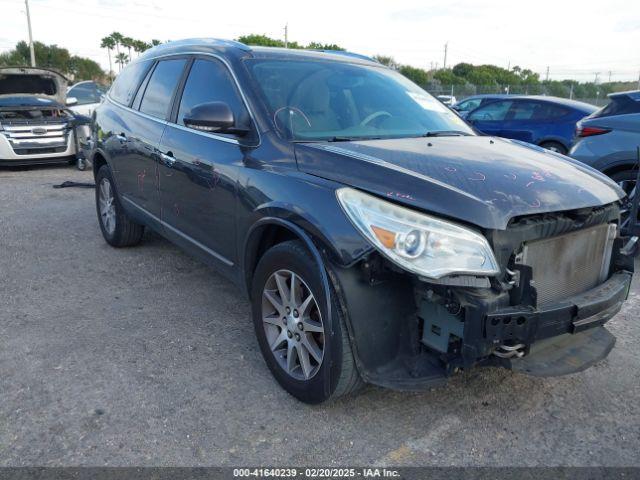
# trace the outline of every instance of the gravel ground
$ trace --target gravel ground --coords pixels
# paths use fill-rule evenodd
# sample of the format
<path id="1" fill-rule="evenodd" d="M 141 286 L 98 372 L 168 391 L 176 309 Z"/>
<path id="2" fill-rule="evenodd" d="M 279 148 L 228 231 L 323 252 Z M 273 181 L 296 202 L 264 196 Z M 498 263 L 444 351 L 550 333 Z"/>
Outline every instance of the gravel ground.
<path id="1" fill-rule="evenodd" d="M 455 377 L 446 387 L 422 393 L 408 394 L 369 387 L 359 396 L 316 407 L 304 406 L 282 391 L 271 377 L 259 353 L 249 317 L 249 304 L 231 284 L 156 235 L 147 234 L 140 247 L 115 250 L 104 243 L 97 224 L 92 189 L 53 189 L 51 185 L 67 180 L 92 181 L 90 173 L 62 167 L 0 172 L 0 465 L 105 465 L 116 466 L 141 465 L 434 465 L 625 466 L 640 465 L 640 323 L 638 319 L 640 300 L 637 281 L 623 311 L 608 325 L 619 341 L 609 358 L 584 373 L 553 379 L 532 378 L 500 369 L 481 369 Z"/>

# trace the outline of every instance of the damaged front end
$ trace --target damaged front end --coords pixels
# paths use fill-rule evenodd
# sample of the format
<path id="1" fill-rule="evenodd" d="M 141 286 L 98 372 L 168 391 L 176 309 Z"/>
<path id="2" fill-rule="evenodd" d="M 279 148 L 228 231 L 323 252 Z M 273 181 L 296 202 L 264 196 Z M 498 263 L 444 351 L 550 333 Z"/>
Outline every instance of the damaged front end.
<path id="1" fill-rule="evenodd" d="M 564 212 L 525 216 L 513 219 L 504 230 L 484 230 L 498 265 L 499 274 L 485 276 L 461 274 L 451 274 L 435 279 L 407 273 L 375 251 L 371 252 L 354 268 L 333 267 L 331 271 L 348 315 L 348 325 L 361 373 L 368 382 L 392 388 L 411 390 L 439 385 L 455 372 L 475 366 L 501 366 L 533 375 L 552 376 L 576 372 L 587 368 L 608 355 L 616 340 L 603 325 L 619 311 L 628 294 L 633 271 L 633 252 L 626 247 L 628 239 L 621 237 L 619 225 L 620 207 L 616 202 L 605 206 Z"/>

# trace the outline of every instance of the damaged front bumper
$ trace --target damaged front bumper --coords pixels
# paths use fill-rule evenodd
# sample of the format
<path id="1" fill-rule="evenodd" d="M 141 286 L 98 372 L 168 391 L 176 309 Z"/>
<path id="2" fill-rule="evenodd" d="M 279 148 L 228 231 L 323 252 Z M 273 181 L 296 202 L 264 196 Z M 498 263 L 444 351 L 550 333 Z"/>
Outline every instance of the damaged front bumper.
<path id="1" fill-rule="evenodd" d="M 474 285 L 437 285 L 411 275 L 381 269 L 374 253 L 357 265 L 346 268 L 334 266 L 329 271 L 343 308 L 357 366 L 365 382 L 400 390 L 417 390 L 441 385 L 456 372 L 478 366 L 499 366 L 536 376 L 557 376 L 581 371 L 606 357 L 615 344 L 615 337 L 604 328 L 605 323 L 619 312 L 628 295 L 634 266 L 633 255 L 623 249 L 624 239 L 617 238 L 614 245 L 605 281 L 586 291 L 538 304 L 535 294 L 522 290 Z M 531 277 L 521 279 L 528 285 Z M 523 240 L 519 233 L 517 243 Z"/>

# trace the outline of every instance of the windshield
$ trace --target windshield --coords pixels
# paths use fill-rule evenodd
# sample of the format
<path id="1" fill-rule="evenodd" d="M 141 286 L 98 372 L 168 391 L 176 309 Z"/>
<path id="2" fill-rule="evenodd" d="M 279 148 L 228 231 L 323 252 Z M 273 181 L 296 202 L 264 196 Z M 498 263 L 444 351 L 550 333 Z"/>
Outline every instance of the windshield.
<path id="1" fill-rule="evenodd" d="M 300 141 L 379 138 L 389 138 L 421 136 L 431 132 L 459 132 L 463 134 L 473 134 L 472 130 L 453 112 L 426 92 L 397 72 L 386 68 L 327 61 L 247 60 L 249 70 L 256 82 L 278 130 L 288 138 Z"/>

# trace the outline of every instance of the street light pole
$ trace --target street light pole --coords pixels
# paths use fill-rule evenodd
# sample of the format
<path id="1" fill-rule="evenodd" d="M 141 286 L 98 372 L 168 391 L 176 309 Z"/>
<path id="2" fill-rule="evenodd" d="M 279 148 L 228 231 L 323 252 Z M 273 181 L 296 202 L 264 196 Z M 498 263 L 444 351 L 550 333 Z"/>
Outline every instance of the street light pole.
<path id="1" fill-rule="evenodd" d="M 34 47 L 34 44 L 32 34 L 31 21 L 30 17 L 29 4 L 28 0 L 25 0 L 26 9 L 26 13 L 28 26 L 30 53 L 31 66 L 34 67 L 36 66 Z"/>

